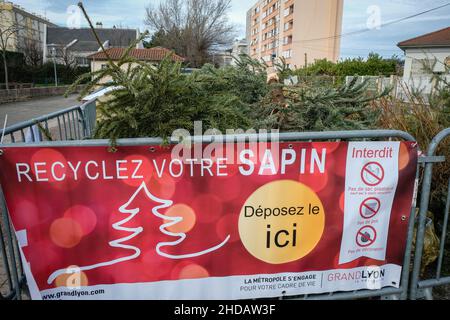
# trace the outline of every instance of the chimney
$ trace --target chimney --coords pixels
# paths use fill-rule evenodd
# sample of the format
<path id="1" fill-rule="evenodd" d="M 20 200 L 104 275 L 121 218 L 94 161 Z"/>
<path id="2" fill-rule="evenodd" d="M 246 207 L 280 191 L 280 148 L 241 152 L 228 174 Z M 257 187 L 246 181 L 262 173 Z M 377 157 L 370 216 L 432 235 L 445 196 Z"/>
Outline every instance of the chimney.
<path id="1" fill-rule="evenodd" d="M 96 25 L 97 30 L 98 29 L 102 29 L 103 27 L 103 23 L 101 22 L 97 22 Z"/>

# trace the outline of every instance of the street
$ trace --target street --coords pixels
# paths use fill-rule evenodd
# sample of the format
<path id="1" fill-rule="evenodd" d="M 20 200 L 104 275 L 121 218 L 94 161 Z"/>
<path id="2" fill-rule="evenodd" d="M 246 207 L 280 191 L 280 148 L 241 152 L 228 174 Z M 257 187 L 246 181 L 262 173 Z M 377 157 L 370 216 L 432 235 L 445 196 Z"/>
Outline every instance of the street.
<path id="1" fill-rule="evenodd" d="M 7 127 L 25 121 L 44 115 L 77 105 L 80 103 L 77 99 L 79 95 L 75 94 L 70 96 L 67 98 L 62 97 L 64 96 L 49 97 L 20 102 L 0 104 L 0 118 L 1 128 L 3 128 L 6 115 L 8 115 Z"/>

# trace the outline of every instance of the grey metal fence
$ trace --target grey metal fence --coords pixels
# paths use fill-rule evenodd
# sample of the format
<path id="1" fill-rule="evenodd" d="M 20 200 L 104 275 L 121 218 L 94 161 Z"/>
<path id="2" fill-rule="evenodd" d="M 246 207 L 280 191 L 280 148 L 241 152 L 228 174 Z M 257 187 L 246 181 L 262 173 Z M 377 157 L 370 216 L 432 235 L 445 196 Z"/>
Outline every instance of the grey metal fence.
<path id="1" fill-rule="evenodd" d="M 4 132 L 0 129 L 0 137 L 4 136 L 3 143 L 12 143 L 27 142 L 32 143 L 49 140 L 82 140 L 91 136 L 95 127 L 96 107 L 96 99 L 85 102 L 81 105 L 69 108 L 24 122 L 6 128 Z"/>
<path id="2" fill-rule="evenodd" d="M 95 128 L 96 116 L 96 100 L 94 99 L 82 104 L 12 126 L 0 131 L 0 137 L 4 137 L 3 143 L 17 144 L 21 143 L 32 144 L 40 143 L 46 141 L 59 141 L 82 140 L 91 137 Z M 0 209 L 1 213 L 0 218 L 0 300 L 5 299 L 21 299 L 21 289 L 25 283 L 25 278 L 16 239 L 10 222 L 8 217 L 6 203 L 0 186 Z"/>
<path id="3" fill-rule="evenodd" d="M 425 234 L 427 223 L 427 214 L 429 210 L 430 201 L 433 184 L 432 178 L 435 164 L 441 162 L 450 161 L 450 154 L 446 154 L 436 158 L 436 153 L 440 145 L 445 142 L 446 138 L 450 138 L 450 127 L 435 137 L 430 144 L 427 156 L 429 160 L 425 165 L 425 169 L 421 194 L 421 197 L 415 255 L 414 262 L 414 266 L 411 283 L 410 298 L 414 300 L 420 297 L 424 297 L 428 299 L 433 299 L 432 289 L 439 286 L 450 285 L 450 274 L 444 276 L 442 271 L 445 264 L 445 258 L 447 237 L 450 206 L 450 178 L 448 185 L 445 209 L 441 223 L 442 227 L 440 238 L 440 243 L 438 259 L 434 276 L 430 279 L 422 279 L 421 273 L 422 261 L 424 250 Z"/>

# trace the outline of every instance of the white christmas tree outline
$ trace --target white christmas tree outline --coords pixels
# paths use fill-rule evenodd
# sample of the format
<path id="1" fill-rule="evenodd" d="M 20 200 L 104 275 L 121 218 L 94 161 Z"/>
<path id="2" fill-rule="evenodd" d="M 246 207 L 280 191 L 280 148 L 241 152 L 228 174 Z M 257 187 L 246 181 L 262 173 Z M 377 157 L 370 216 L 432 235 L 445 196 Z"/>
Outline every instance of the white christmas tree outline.
<path id="1" fill-rule="evenodd" d="M 135 252 L 126 257 L 116 259 L 109 261 L 87 266 L 77 268 L 77 272 L 86 271 L 101 268 L 136 259 L 141 255 L 141 250 L 134 246 L 122 244 L 134 238 L 144 231 L 143 227 L 131 228 L 122 227 L 141 212 L 139 208 L 131 210 L 127 208 L 143 190 L 148 198 L 153 201 L 162 204 L 152 208 L 152 214 L 161 219 L 170 221 L 162 225 L 158 228 L 163 234 L 174 237 L 178 237 L 178 240 L 170 242 L 161 242 L 157 244 L 156 249 L 157 254 L 163 257 L 174 260 L 191 258 L 201 256 L 216 251 L 224 246 L 230 240 L 231 235 L 227 236 L 224 241 L 216 246 L 200 252 L 181 255 L 173 255 L 165 253 L 160 250 L 164 247 L 169 246 L 173 247 L 181 244 L 187 237 L 186 233 L 172 233 L 166 229 L 183 221 L 185 218 L 176 216 L 172 217 L 161 214 L 158 210 L 169 208 L 173 205 L 173 201 L 161 199 L 155 196 L 149 191 L 144 181 L 137 190 L 126 203 L 119 208 L 119 212 L 125 214 L 129 214 L 128 217 L 112 225 L 113 229 L 120 231 L 131 232 L 132 234 L 122 238 L 109 242 L 110 247 L 127 249 Z M 53 283 L 57 277 L 61 275 L 71 273 L 70 269 L 65 268 L 56 271 L 51 274 L 47 280 L 48 284 Z"/>

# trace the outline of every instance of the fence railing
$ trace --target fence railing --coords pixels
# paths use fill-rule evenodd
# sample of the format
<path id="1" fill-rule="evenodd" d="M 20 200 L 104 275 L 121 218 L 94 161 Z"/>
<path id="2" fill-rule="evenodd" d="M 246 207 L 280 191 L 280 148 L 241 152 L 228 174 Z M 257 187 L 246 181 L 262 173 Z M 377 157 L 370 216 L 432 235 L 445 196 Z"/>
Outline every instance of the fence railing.
<path id="1" fill-rule="evenodd" d="M 446 247 L 450 206 L 450 177 L 448 184 L 446 202 L 442 220 L 440 221 L 442 228 L 440 238 L 440 243 L 438 259 L 434 275 L 431 279 L 422 279 L 421 273 L 422 261 L 424 251 L 425 237 L 425 233 L 427 225 L 427 214 L 429 210 L 432 189 L 433 183 L 432 179 L 436 163 L 441 163 L 446 161 L 450 161 L 450 155 L 446 154 L 436 158 L 435 156 L 439 146 L 444 143 L 447 138 L 450 138 L 450 127 L 435 137 L 430 144 L 427 156 L 430 159 L 434 157 L 435 161 L 430 161 L 425 164 L 425 169 L 422 188 L 416 244 L 414 266 L 411 283 L 410 298 L 414 300 L 420 297 L 424 297 L 428 299 L 432 299 L 432 288 L 450 284 L 450 274 L 444 276 L 442 271 L 446 261 L 444 261 L 446 251 Z M 450 174 L 448 171 L 446 174 Z"/>
<path id="2" fill-rule="evenodd" d="M 439 83 L 432 76 L 415 76 L 405 81 L 402 77 L 396 76 L 387 77 L 379 76 L 357 76 L 356 78 L 357 83 L 368 82 L 368 92 L 379 93 L 388 88 L 392 89 L 391 95 L 396 98 L 407 102 L 414 96 L 418 96 L 426 99 L 428 96 L 433 94 L 437 89 L 442 88 L 445 84 L 441 82 Z M 348 84 L 355 79 L 355 76 L 346 76 L 346 83 Z M 450 81 L 450 76 L 444 76 L 446 81 Z"/>
<path id="3" fill-rule="evenodd" d="M 10 143 L 14 144 L 23 143 L 31 144 L 42 143 L 46 141 L 66 141 L 75 140 L 79 141 L 88 138 L 92 136 L 95 128 L 96 118 L 96 100 L 94 99 L 82 104 L 18 124 L 12 126 L 0 131 L 0 137 L 3 137 L 3 143 Z M 0 186 L 0 209 L 1 213 L 0 218 L 0 280 L 4 279 L 5 283 L 0 282 L 0 300 L 5 299 L 20 299 L 21 295 L 21 288 L 25 282 L 25 278 L 20 256 L 18 245 L 7 213 L 7 208 Z M 7 286 L 1 290 L 5 285 Z"/>
<path id="4" fill-rule="evenodd" d="M 0 138 L 3 134 L 4 138 L 3 143 L 36 142 L 44 141 L 61 140 L 65 141 L 70 140 L 82 140 L 91 136 L 95 127 L 96 109 L 96 99 L 85 102 L 85 103 L 79 106 L 72 107 L 8 127 L 4 132 L 0 129 Z"/>

